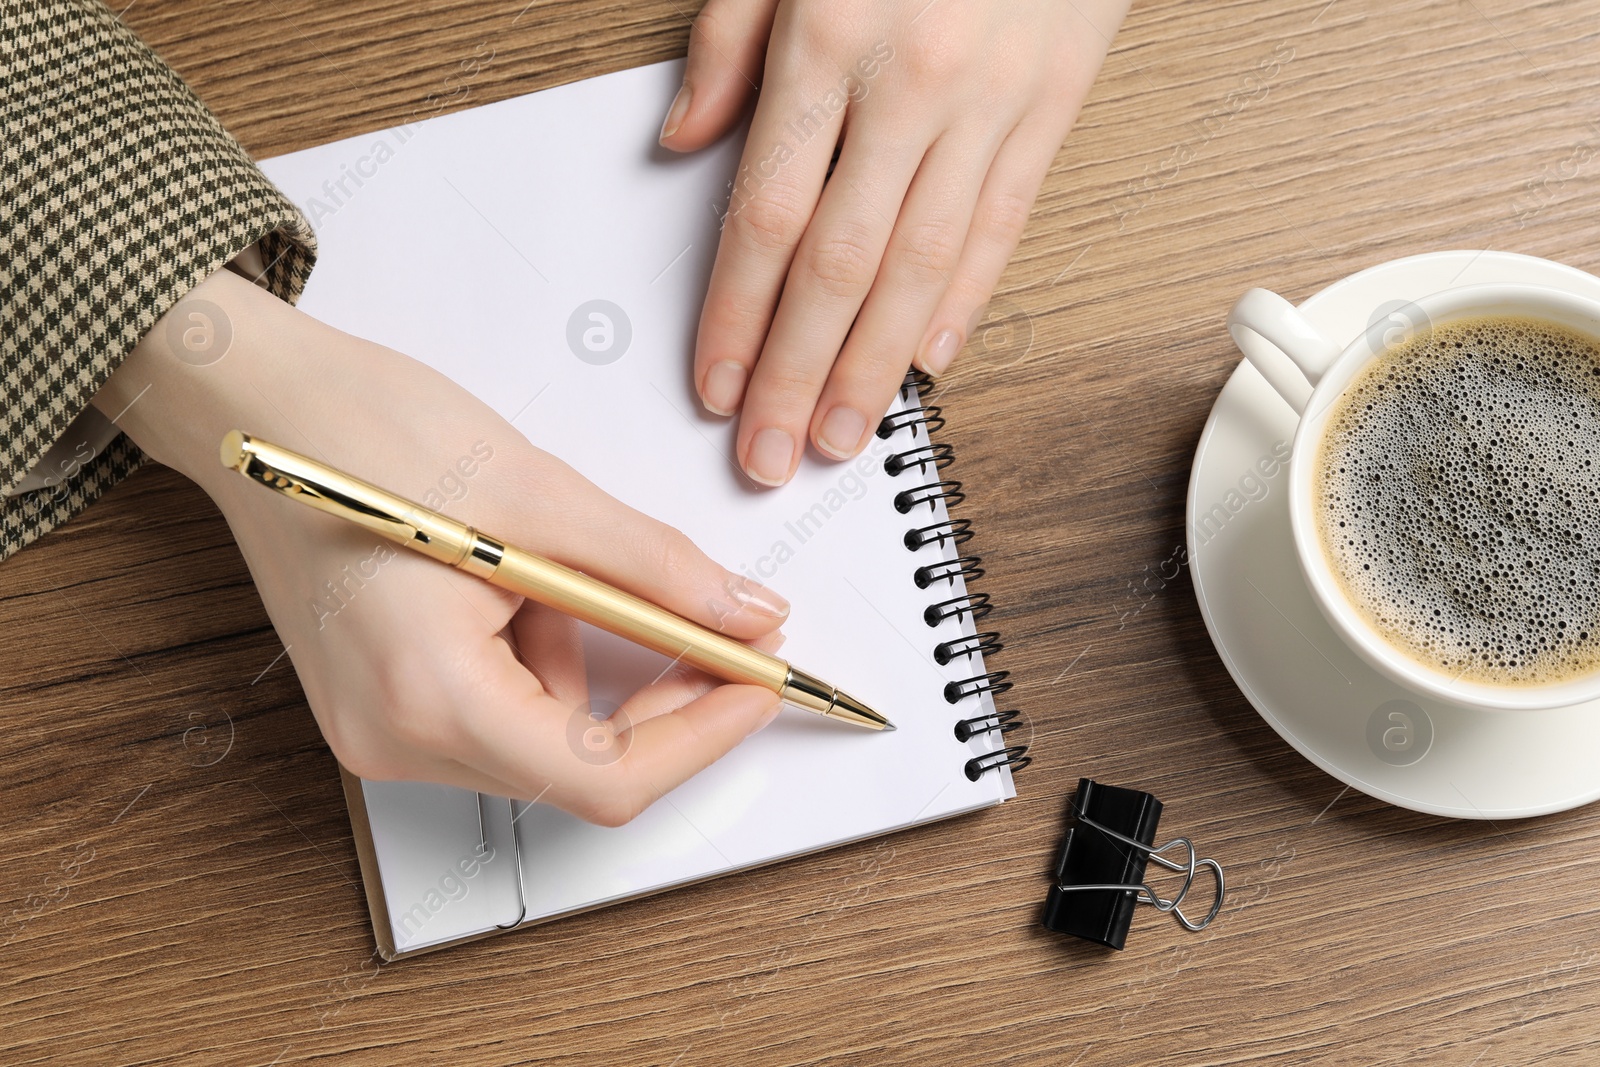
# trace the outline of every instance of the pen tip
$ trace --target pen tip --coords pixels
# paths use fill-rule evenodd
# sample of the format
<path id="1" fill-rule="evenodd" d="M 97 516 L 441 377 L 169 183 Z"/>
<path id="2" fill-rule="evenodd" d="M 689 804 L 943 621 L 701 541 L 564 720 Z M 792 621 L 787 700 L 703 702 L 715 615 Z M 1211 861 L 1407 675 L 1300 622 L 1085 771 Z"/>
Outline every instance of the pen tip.
<path id="1" fill-rule="evenodd" d="M 894 724 L 886 722 L 882 728 L 883 732 L 892 732 L 897 729 Z"/>
<path id="2" fill-rule="evenodd" d="M 824 715 L 851 723 L 857 726 L 864 726 L 876 733 L 895 728 L 887 716 L 874 711 L 857 699 L 844 691 L 833 686 L 826 686 L 834 692 Z M 794 667 L 790 667 L 790 673 L 794 673 Z"/>

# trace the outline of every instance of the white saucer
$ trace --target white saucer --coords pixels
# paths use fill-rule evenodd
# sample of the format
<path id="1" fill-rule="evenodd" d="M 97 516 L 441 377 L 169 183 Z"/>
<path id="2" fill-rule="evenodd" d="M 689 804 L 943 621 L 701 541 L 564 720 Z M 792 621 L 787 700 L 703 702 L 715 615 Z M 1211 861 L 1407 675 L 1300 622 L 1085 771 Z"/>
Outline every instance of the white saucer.
<path id="1" fill-rule="evenodd" d="M 1243 359 L 1221 392 L 1201 437 L 1192 470 L 1187 506 L 1187 540 L 1194 587 L 1209 632 L 1228 671 L 1258 713 L 1296 750 L 1334 777 L 1374 797 L 1413 810 L 1451 817 L 1493 819 L 1525 817 L 1573 808 L 1600 798 L 1600 701 L 1544 712 L 1480 712 L 1424 699 L 1382 678 L 1343 643 L 1315 607 L 1291 545 L 1285 468 L 1273 455 L 1287 456 L 1296 421 L 1294 413 Z M 1459 251 L 1418 256 L 1382 264 L 1337 282 L 1306 300 L 1298 310 L 1325 335 L 1341 343 L 1402 302 L 1453 287 L 1481 283 L 1539 283 L 1600 300 L 1600 278 L 1547 261 L 1508 253 Z"/>

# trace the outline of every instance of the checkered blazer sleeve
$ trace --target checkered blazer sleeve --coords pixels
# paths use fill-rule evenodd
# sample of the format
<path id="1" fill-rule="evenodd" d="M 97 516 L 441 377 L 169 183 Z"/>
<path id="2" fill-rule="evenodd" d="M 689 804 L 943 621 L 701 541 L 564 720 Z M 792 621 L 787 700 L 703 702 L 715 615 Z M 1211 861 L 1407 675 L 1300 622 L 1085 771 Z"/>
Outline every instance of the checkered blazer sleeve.
<path id="1" fill-rule="evenodd" d="M 265 285 L 284 300 L 296 300 L 312 268 L 316 248 L 309 225 L 179 77 L 106 8 L 93 0 L 0 0 L 0 560 L 79 511 L 143 461 L 138 449 L 122 435 L 100 451 L 80 449 L 46 476 L 47 488 L 19 492 L 17 488 L 154 322 L 201 281 L 253 245 L 259 245 Z"/>

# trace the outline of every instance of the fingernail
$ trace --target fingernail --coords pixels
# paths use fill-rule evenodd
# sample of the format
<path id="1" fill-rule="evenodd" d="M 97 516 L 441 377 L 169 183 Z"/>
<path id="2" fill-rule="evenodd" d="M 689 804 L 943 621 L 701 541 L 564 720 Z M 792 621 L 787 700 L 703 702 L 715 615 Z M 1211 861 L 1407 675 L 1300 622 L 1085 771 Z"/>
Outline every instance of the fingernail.
<path id="1" fill-rule="evenodd" d="M 853 456 L 858 450 L 866 424 L 865 416 L 854 409 L 844 405 L 838 405 L 833 408 L 824 419 L 819 429 L 818 444 L 833 457 L 843 459 Z"/>
<path id="2" fill-rule="evenodd" d="M 942 374 L 948 367 L 959 351 L 962 343 L 960 334 L 952 328 L 946 328 L 934 336 L 927 345 L 922 356 L 922 368 L 927 372 L 934 375 Z"/>
<path id="3" fill-rule="evenodd" d="M 755 481 L 771 486 L 781 486 L 788 479 L 795 448 L 794 438 L 789 432 L 775 427 L 761 429 L 754 437 L 748 452 L 746 472 Z"/>
<path id="4" fill-rule="evenodd" d="M 685 82 L 675 96 L 663 123 L 658 139 L 663 141 L 676 133 L 685 118 L 690 105 L 691 93 L 689 85 Z"/>
<path id="5" fill-rule="evenodd" d="M 782 702 L 778 701 L 760 718 L 750 732 L 752 734 L 757 733 L 764 729 L 768 726 L 775 720 L 782 708 Z"/>
<path id="6" fill-rule="evenodd" d="M 771 590 L 746 578 L 732 578 L 728 584 L 730 595 L 740 605 L 775 618 L 784 618 L 790 613 L 790 606 L 789 602 Z"/>
<path id="7" fill-rule="evenodd" d="M 714 365 L 707 373 L 704 384 L 702 401 L 706 408 L 716 414 L 726 416 L 733 414 L 741 402 L 748 374 L 743 365 L 733 361 L 723 361 Z"/>

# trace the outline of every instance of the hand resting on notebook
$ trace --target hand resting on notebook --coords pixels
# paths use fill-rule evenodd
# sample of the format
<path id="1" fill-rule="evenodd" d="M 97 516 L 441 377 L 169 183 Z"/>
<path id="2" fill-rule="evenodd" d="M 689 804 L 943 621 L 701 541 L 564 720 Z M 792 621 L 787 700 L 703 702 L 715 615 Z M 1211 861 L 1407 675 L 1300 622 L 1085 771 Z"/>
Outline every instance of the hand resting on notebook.
<path id="1" fill-rule="evenodd" d="M 475 397 L 416 360 L 324 325 L 226 270 L 203 283 L 149 332 L 94 400 L 150 455 L 199 483 L 226 516 L 330 748 L 348 769 L 367 778 L 426 780 L 556 805 L 591 821 L 619 825 L 772 720 L 780 708 L 776 695 L 756 687 L 717 684 L 699 672 L 673 671 L 634 695 L 609 721 L 618 729 L 612 747 L 595 753 L 583 663 L 576 622 L 254 486 L 219 462 L 219 440 L 233 427 L 280 442 L 633 592 L 708 626 L 774 651 L 788 605 L 773 593 L 716 565 L 680 533 L 619 503 L 526 439 Z M 233 340 L 214 362 L 175 352 L 168 323 L 197 309 L 225 321 Z"/>
<path id="2" fill-rule="evenodd" d="M 1061 146 L 1129 4 L 1123 0 L 707 0 L 691 32 L 685 80 L 663 122 L 661 144 L 682 152 L 704 147 L 732 127 L 761 88 L 734 184 L 696 343 L 695 382 L 706 408 L 721 414 L 741 413 L 736 451 L 752 479 L 774 486 L 790 480 L 809 440 L 828 457 L 851 458 L 864 446 L 910 364 L 940 375 L 954 359 L 1014 250 L 1042 180 Z"/>

